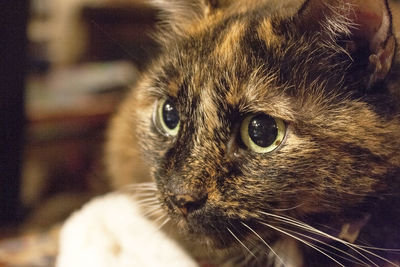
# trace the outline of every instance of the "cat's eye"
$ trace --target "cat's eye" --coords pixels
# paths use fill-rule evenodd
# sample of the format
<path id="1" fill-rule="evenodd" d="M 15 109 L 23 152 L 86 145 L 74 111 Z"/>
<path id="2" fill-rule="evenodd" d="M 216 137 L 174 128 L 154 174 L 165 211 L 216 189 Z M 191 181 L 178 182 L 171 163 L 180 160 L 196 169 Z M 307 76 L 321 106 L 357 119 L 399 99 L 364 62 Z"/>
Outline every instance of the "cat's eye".
<path id="1" fill-rule="evenodd" d="M 242 141 L 248 148 L 255 152 L 260 153 L 267 153 L 272 151 L 276 149 L 282 143 L 285 136 L 286 128 L 285 123 L 281 119 L 275 118 L 263 113 L 260 114 L 252 115 L 245 118 L 242 123 L 240 131 Z"/>
<path id="2" fill-rule="evenodd" d="M 176 136 L 179 130 L 180 124 L 180 120 L 179 113 L 175 105 L 171 100 L 167 99 L 163 99 L 159 101 L 158 100 L 154 114 L 153 120 L 155 125 L 159 131 L 165 135 L 170 136 Z"/>

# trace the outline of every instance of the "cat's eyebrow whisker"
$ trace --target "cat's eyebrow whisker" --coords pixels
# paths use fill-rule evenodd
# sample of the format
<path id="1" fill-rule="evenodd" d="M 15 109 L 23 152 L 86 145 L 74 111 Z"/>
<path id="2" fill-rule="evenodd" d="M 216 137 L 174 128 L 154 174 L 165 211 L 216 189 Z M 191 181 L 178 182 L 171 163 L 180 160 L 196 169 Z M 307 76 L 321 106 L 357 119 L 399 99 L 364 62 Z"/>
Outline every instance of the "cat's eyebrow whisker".
<path id="1" fill-rule="evenodd" d="M 371 266 L 366 262 L 347 252 L 341 249 L 334 246 L 330 245 L 326 242 L 320 240 L 299 232 L 280 226 L 279 226 L 281 229 L 292 233 L 306 238 L 311 240 L 322 244 L 326 246 L 344 254 L 348 256 L 352 259 L 336 254 L 330 251 L 330 253 L 334 254 L 337 256 L 347 260 L 353 263 L 362 263 L 364 267 L 365 266 Z M 370 261 L 374 266 L 379 267 L 378 265 L 370 260 Z M 356 262 L 351 259 L 357 260 L 356 261 L 358 262 Z"/>
<path id="2" fill-rule="evenodd" d="M 283 265 L 284 266 L 286 266 L 285 262 L 282 259 L 274 250 L 258 233 L 253 229 L 249 226 L 243 222 L 240 223 L 245 226 L 247 228 L 258 238 L 264 243 L 267 247 L 278 259 Z"/>
<path id="3" fill-rule="evenodd" d="M 343 267 L 345 267 L 345 265 L 344 265 L 330 255 L 325 252 L 321 249 L 314 245 L 309 242 L 306 241 L 280 228 L 264 222 L 259 221 L 260 224 L 264 225 L 273 229 L 283 234 L 293 238 L 306 245 L 314 249 L 327 257 L 339 265 Z"/>
<path id="4" fill-rule="evenodd" d="M 375 253 L 370 251 L 367 249 L 360 246 L 343 240 L 328 234 L 313 227 L 297 220 L 287 217 L 269 213 L 260 211 L 260 213 L 273 217 L 282 222 L 297 226 L 301 228 L 309 231 L 315 234 L 325 237 L 343 244 L 353 250 L 361 256 L 372 263 L 374 262 L 362 253 L 359 251 L 361 251 L 375 257 L 380 259 L 394 266 L 399 267 L 400 267 L 400 265 L 397 264 Z"/>
<path id="5" fill-rule="evenodd" d="M 255 254 L 239 239 L 227 226 L 226 228 L 231 235 L 238 241 L 240 245 L 246 249 L 254 258 L 257 258 Z"/>

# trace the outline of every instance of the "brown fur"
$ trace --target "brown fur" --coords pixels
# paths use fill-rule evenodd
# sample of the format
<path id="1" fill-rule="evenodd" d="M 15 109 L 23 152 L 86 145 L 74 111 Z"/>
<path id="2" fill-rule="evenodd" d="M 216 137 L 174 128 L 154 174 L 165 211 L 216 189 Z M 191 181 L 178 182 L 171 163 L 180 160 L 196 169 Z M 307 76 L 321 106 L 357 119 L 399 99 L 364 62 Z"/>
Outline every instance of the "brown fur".
<path id="1" fill-rule="evenodd" d="M 294 225 L 286 225 L 268 216 L 264 212 L 290 217 L 337 236 L 342 226 L 369 219 L 355 243 L 384 248 L 400 248 L 400 139 L 398 63 L 387 60 L 388 70 L 371 60 L 370 55 L 384 51 L 382 58 L 391 58 L 390 33 L 379 47 L 367 46 L 373 26 L 355 25 L 363 21 L 363 13 L 356 13 L 359 1 L 323 0 L 330 5 L 325 13 L 313 8 L 317 0 L 310 0 L 303 5 L 298 1 L 267 1 L 263 2 L 221 1 L 191 1 L 173 0 L 163 14 L 168 19 L 160 38 L 164 48 L 163 54 L 143 76 L 141 81 L 127 98 L 113 122 L 106 154 L 110 173 L 116 187 L 148 179 L 154 180 L 158 188 L 157 196 L 172 219 L 169 228 L 185 239 L 191 237 L 190 248 L 199 257 L 204 257 L 203 248 L 212 262 L 246 265 L 276 266 L 277 259 L 254 232 L 278 251 L 286 262 L 293 255 L 302 255 L 295 266 L 337 266 L 334 261 L 301 243 L 267 227 L 262 222 L 293 230 Z M 279 149 L 267 154 L 256 153 L 245 147 L 240 140 L 239 125 L 248 114 L 264 113 L 283 120 L 287 126 L 286 137 Z M 172 98 L 179 112 L 181 124 L 177 137 L 169 137 L 161 134 L 153 123 L 153 115 L 157 100 Z M 206 200 L 195 211 L 182 215 L 171 200 L 178 196 Z M 366 253 L 379 267 L 400 259 L 394 251 L 373 251 L 388 261 Z M 151 175 L 147 174 L 139 155 L 150 165 Z M 346 266 L 358 266 L 349 261 L 336 258 Z M 240 245 L 229 230 L 235 233 L 246 247 Z M 288 244 L 293 253 L 281 248 L 282 244 Z M 359 259 L 359 255 L 350 249 L 343 249 Z M 305 234 L 305 229 L 294 228 L 298 234 Z M 188 10 L 188 14 L 179 17 L 180 10 Z M 254 251 L 255 257 L 250 257 L 247 248 Z M 328 245 L 337 246 L 336 240 L 331 240 Z M 386 2 L 382 0 L 381 7 L 386 9 Z"/>

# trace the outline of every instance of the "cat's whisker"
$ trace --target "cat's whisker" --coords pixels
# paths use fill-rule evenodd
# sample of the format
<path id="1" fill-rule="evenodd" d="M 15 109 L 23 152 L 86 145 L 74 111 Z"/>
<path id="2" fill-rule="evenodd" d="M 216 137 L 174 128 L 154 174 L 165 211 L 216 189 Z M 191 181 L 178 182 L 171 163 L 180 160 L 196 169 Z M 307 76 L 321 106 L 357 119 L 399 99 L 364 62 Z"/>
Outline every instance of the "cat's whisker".
<path id="1" fill-rule="evenodd" d="M 155 196 L 157 195 L 157 191 L 152 191 L 132 190 L 130 191 L 126 191 L 123 193 L 129 194 L 129 195 L 137 198 L 140 197 Z"/>
<path id="2" fill-rule="evenodd" d="M 158 208 L 156 207 L 160 208 L 161 207 L 161 203 L 158 201 L 153 201 L 155 202 L 147 203 L 142 203 L 137 205 L 145 209 L 149 209 Z"/>
<path id="3" fill-rule="evenodd" d="M 141 183 L 136 183 L 127 185 L 127 187 L 149 187 L 156 188 L 156 184 L 153 182 L 145 182 Z"/>
<path id="4" fill-rule="evenodd" d="M 337 255 L 337 256 L 347 260 L 354 263 L 360 263 L 364 265 L 362 266 L 371 266 L 366 262 L 347 252 L 341 249 L 331 245 L 326 242 L 320 240 L 299 232 L 280 226 L 280 228 L 284 230 L 292 233 L 306 238 L 324 245 L 335 250 L 344 254 L 350 257 L 351 259 L 342 256 L 331 252 L 330 253 Z M 379 267 L 377 264 L 371 261 L 371 262 L 374 266 Z M 358 262 L 353 261 L 352 258 L 353 259 L 357 261 Z"/>
<path id="5" fill-rule="evenodd" d="M 153 212 L 144 213 L 143 216 L 147 217 L 148 218 L 152 217 L 161 213 L 162 211 L 158 209 L 156 210 L 151 211 Z"/>
<path id="6" fill-rule="evenodd" d="M 283 265 L 284 266 L 286 266 L 285 262 L 282 259 L 274 250 L 258 233 L 253 229 L 249 226 L 243 222 L 241 224 L 245 226 L 247 228 L 258 238 L 264 243 L 267 247 L 278 259 Z"/>
<path id="7" fill-rule="evenodd" d="M 305 204 L 303 203 L 300 204 L 290 208 L 278 209 L 272 209 L 273 211 L 278 212 L 289 211 L 294 210 L 302 206 L 303 205 Z"/>
<path id="8" fill-rule="evenodd" d="M 170 220 L 170 218 L 168 217 L 158 226 L 158 230 L 161 230 L 163 226 L 165 226 Z"/>
<path id="9" fill-rule="evenodd" d="M 135 197 L 154 197 L 157 195 L 153 192 L 149 193 L 139 192 L 140 193 L 134 192 L 132 195 Z"/>
<path id="10" fill-rule="evenodd" d="M 147 192 L 137 191 L 133 192 L 132 190 L 131 194 L 132 196 L 137 198 L 138 197 L 144 198 L 145 197 L 157 197 L 158 193 L 159 192 Z"/>
<path id="11" fill-rule="evenodd" d="M 263 214 L 274 217 L 276 219 L 281 222 L 295 226 L 300 228 L 317 235 L 337 241 L 345 245 L 367 260 L 373 264 L 375 264 L 372 260 L 359 251 L 357 249 L 354 244 L 350 243 L 346 244 L 346 242 L 342 240 L 332 236 L 313 227 L 302 222 L 292 218 L 264 212 L 262 212 Z"/>
<path id="12" fill-rule="evenodd" d="M 358 247 L 366 249 L 381 251 L 391 252 L 396 253 L 400 253 L 400 249 L 383 248 L 375 247 L 371 246 L 357 245 Z"/>
<path id="13" fill-rule="evenodd" d="M 292 225 L 293 226 L 299 227 L 307 231 L 320 236 L 323 236 L 330 239 L 335 238 L 335 237 L 329 235 L 313 227 L 302 222 L 289 217 L 279 216 L 279 215 L 262 212 L 264 214 L 274 217 L 281 222 Z M 347 246 L 354 251 L 359 254 L 374 265 L 377 265 L 372 260 L 367 257 L 357 250 L 354 246 L 354 244 L 348 243 L 350 244 L 345 244 Z M 339 240 L 334 240 L 340 242 L 344 244 L 340 238 Z"/>
<path id="14" fill-rule="evenodd" d="M 159 199 L 158 199 L 154 197 L 155 198 L 149 198 L 141 199 L 136 201 L 136 204 L 140 205 L 144 204 L 145 205 L 155 204 L 159 203 L 160 205 L 160 203 Z"/>
<path id="15" fill-rule="evenodd" d="M 143 210 L 143 211 L 148 212 L 152 211 L 156 209 L 161 209 L 161 204 L 157 202 L 156 203 L 146 204 L 137 205 Z"/>
<path id="16" fill-rule="evenodd" d="M 164 219 L 167 215 L 165 214 L 161 214 L 159 217 L 153 220 L 153 223 L 157 224 L 160 220 Z"/>
<path id="17" fill-rule="evenodd" d="M 161 204 L 157 202 L 153 203 L 145 203 L 138 205 L 144 212 L 148 212 L 154 209 L 160 208 Z"/>
<path id="18" fill-rule="evenodd" d="M 314 245 L 292 234 L 287 232 L 288 231 L 283 230 L 276 226 L 263 222 L 259 221 L 260 224 L 264 225 L 273 229 L 283 234 L 293 238 L 306 245 L 314 249 L 327 257 L 336 263 L 340 266 L 345 267 L 342 263 L 337 260 L 330 255 L 325 252 L 321 249 Z"/>
<path id="19" fill-rule="evenodd" d="M 238 241 L 241 246 L 247 250 L 250 254 L 251 255 L 255 258 L 257 258 L 255 254 L 239 239 L 227 226 L 226 228 L 231 235 Z"/>
<path id="20" fill-rule="evenodd" d="M 147 212 L 143 213 L 143 216 L 148 217 L 150 217 L 161 212 L 164 212 L 164 210 L 162 210 L 161 206 L 158 205 L 156 206 L 155 207 L 148 210 Z"/>
<path id="21" fill-rule="evenodd" d="M 380 259 L 394 266 L 400 267 L 396 264 L 395 263 L 390 261 L 379 255 L 357 245 L 343 240 L 336 237 L 330 235 L 326 233 L 308 225 L 301 223 L 301 224 L 297 226 L 309 231 L 320 236 L 336 241 L 345 245 L 351 249 L 370 262 L 376 266 L 378 266 L 372 260 L 362 253 L 363 252 Z M 283 219 L 279 219 L 280 221 L 285 222 L 285 220 Z M 296 226 L 296 223 L 292 224 Z"/>
<path id="22" fill-rule="evenodd" d="M 129 186 L 128 186 L 123 189 L 131 190 L 146 191 L 157 191 L 157 188 L 155 187 L 149 187 L 145 186 L 141 187 Z"/>
<path id="23" fill-rule="evenodd" d="M 140 197 L 136 196 L 132 196 L 136 203 L 138 204 L 142 204 L 146 203 L 151 202 L 161 203 L 159 198 L 156 196 L 146 196 Z"/>
<path id="24" fill-rule="evenodd" d="M 343 244 L 353 250 L 361 256 L 370 262 L 374 264 L 372 260 L 362 253 L 363 252 L 380 259 L 394 266 L 399 267 L 400 267 L 400 265 L 397 264 L 373 252 L 372 252 L 365 248 L 361 247 L 360 246 L 343 240 L 328 234 L 311 226 L 297 220 L 287 217 L 269 213 L 265 212 L 260 212 L 260 213 L 276 218 L 281 221 L 290 224 L 294 225 L 318 235 L 325 237 Z"/>
<path id="25" fill-rule="evenodd" d="M 253 251 L 253 255 L 252 254 L 246 253 L 242 259 L 241 265 L 248 266 L 248 265 L 252 265 L 252 260 L 256 259 L 255 257 L 257 256 L 252 256 L 255 255 L 259 255 L 254 252 L 256 251 Z"/>
<path id="26" fill-rule="evenodd" d="M 380 255 L 370 251 L 366 249 L 361 247 L 358 245 L 354 244 L 344 241 L 342 243 L 347 245 L 352 246 L 355 248 L 357 248 L 362 251 L 370 255 L 380 259 L 396 267 L 400 267 L 400 265 L 396 264 L 396 263 L 389 260 L 385 258 Z M 363 254 L 359 252 L 361 256 L 362 255 L 363 257 Z M 369 258 L 365 256 L 365 258 L 366 258 L 368 259 Z M 358 252 L 357 249 L 356 251 Z"/>
<path id="27" fill-rule="evenodd" d="M 148 185 L 134 184 L 130 184 L 132 185 L 128 185 L 122 188 L 121 190 L 132 191 L 157 191 L 157 187 L 154 185 Z"/>
<path id="28" fill-rule="evenodd" d="M 365 264 L 361 262 L 353 260 L 337 253 L 330 250 L 321 246 L 317 246 L 317 247 L 326 252 L 331 254 L 332 255 L 345 260 L 351 263 L 358 264 L 355 266 L 361 266 L 370 267 L 372 266 L 366 263 Z M 379 267 L 378 264 L 377 266 Z"/>
<path id="29" fill-rule="evenodd" d="M 149 196 L 143 195 L 145 196 L 135 195 L 131 196 L 138 200 L 152 199 L 156 200 L 156 199 L 158 200 L 159 199 L 158 196 L 157 197 L 154 193 L 153 195 L 147 195 Z"/>
<path id="30" fill-rule="evenodd" d="M 215 233 L 219 236 L 220 240 L 222 240 L 222 241 L 225 245 L 224 236 L 222 235 L 222 231 L 220 231 L 220 229 L 213 224 L 211 222 L 210 227 L 214 229 Z"/>
<path id="31" fill-rule="evenodd" d="M 123 190 L 119 190 L 120 193 L 126 194 L 132 197 L 138 198 L 149 197 L 155 196 L 159 193 L 158 192 L 154 190 L 155 191 L 144 190 L 140 190 L 134 189 L 136 190 L 129 190 L 125 189 Z"/>

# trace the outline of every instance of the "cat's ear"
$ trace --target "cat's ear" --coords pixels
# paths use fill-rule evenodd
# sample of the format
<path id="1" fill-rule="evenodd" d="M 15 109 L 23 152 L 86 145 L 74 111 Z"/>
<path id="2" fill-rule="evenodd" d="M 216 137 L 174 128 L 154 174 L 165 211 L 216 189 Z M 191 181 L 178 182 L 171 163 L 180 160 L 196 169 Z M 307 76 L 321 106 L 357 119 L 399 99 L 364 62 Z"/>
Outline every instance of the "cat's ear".
<path id="1" fill-rule="evenodd" d="M 307 0 L 303 5 L 298 14 L 300 25 L 304 31 L 319 31 L 338 41 L 346 41 L 342 44 L 349 54 L 359 53 L 362 50 L 364 58 L 360 60 L 367 60 L 368 64 L 367 68 L 370 76 L 367 82 L 367 87 L 372 87 L 376 82 L 384 79 L 390 70 L 395 52 L 395 39 L 393 35 L 391 15 L 387 0 Z"/>
<path id="2" fill-rule="evenodd" d="M 158 9 L 162 12 L 162 22 L 177 32 L 200 19 L 201 19 L 211 14 L 217 10 L 225 7 L 229 5 L 233 0 L 151 0 L 152 4 Z"/>

